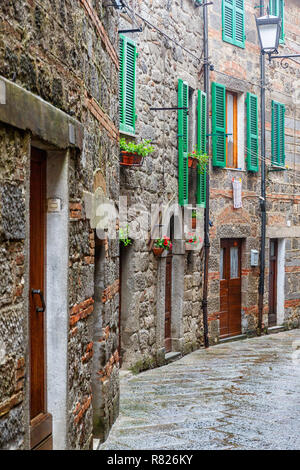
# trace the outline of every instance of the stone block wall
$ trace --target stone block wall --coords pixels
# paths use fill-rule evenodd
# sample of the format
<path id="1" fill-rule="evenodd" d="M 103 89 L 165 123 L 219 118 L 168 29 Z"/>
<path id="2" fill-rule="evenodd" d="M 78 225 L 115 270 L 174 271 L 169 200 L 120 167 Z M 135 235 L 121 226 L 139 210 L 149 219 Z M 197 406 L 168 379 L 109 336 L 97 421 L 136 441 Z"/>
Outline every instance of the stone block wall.
<path id="1" fill-rule="evenodd" d="M 146 156 L 142 167 L 132 169 L 121 167 L 121 194 L 127 197 L 128 207 L 145 206 L 150 212 L 151 204 L 178 203 L 178 111 L 151 111 L 150 107 L 176 107 L 178 100 L 178 79 L 186 80 L 196 95 L 198 89 L 203 90 L 203 72 L 201 58 L 203 46 L 203 29 L 201 8 L 195 8 L 194 2 L 173 0 L 146 2 L 134 1 L 127 2 L 129 9 L 120 14 L 120 29 L 130 29 L 142 24 L 143 32 L 136 34 L 126 34 L 137 42 L 136 114 L 136 133 L 133 139 L 138 142 L 142 139 L 151 139 L 154 150 L 153 154 Z M 133 367 L 138 370 L 161 364 L 164 360 L 165 273 L 165 259 L 155 257 L 149 248 L 148 240 L 135 240 L 132 246 L 124 248 L 122 271 L 124 279 L 122 285 L 121 330 L 121 351 L 124 367 Z M 173 289 L 172 300 L 172 325 L 173 351 L 185 353 L 200 346 L 203 341 L 201 298 L 202 294 L 202 255 L 198 252 L 183 250 L 180 255 L 174 252 L 172 276 Z M 190 126 L 194 133 L 196 129 L 195 116 L 190 113 Z M 195 194 L 196 172 L 189 177 Z M 191 204 L 195 204 L 193 189 L 191 189 Z M 124 135 L 128 140 L 133 137 Z M 177 44 L 169 39 L 173 37 Z M 140 16 L 148 21 L 143 21 Z"/>
<path id="2" fill-rule="evenodd" d="M 66 447 L 74 449 L 90 448 L 93 429 L 93 398 L 101 396 L 96 418 L 103 422 L 101 438 L 106 434 L 117 414 L 119 393 L 118 386 L 117 325 L 118 303 L 110 301 L 111 307 L 107 312 L 95 296 L 95 235 L 85 212 L 84 191 L 93 193 L 101 184 L 109 198 L 117 201 L 119 192 L 118 99 L 118 16 L 115 10 L 104 6 L 105 2 L 93 0 L 47 0 L 43 2 L 20 1 L 16 2 L 3 0 L 0 7 L 1 28 L 0 39 L 0 75 L 38 96 L 83 125 L 82 147 L 69 151 L 68 185 L 69 195 L 69 239 L 65 242 L 69 250 L 69 278 L 68 282 L 69 320 L 67 387 L 67 428 Z M 30 151 L 31 142 L 41 137 L 1 124 L 0 193 L 0 249 L 2 263 L 0 297 L 1 318 L 0 373 L 6 376 L 0 387 L 0 448 L 29 448 L 28 392 L 29 388 L 28 341 L 28 248 Z M 102 290 L 118 281 L 118 253 L 110 245 L 103 263 L 107 274 Z M 108 358 L 104 363 L 94 358 L 94 320 L 100 324 L 102 340 L 107 346 Z M 103 386 L 102 376 L 109 363 L 112 369 Z M 107 327 L 110 332 L 108 338 L 103 334 Z M 23 366 L 27 372 L 23 381 Z M 102 291 L 98 289 L 98 294 L 102 299 Z M 43 142 L 46 147 L 53 142 Z M 5 373 L 10 368 L 11 377 Z"/>

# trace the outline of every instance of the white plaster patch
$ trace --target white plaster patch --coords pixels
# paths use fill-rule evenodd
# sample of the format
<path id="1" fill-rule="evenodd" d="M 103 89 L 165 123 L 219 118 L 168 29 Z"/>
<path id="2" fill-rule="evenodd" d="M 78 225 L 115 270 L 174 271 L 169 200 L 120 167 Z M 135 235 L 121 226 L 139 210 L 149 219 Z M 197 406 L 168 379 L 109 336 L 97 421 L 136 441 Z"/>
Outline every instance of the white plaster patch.
<path id="1" fill-rule="evenodd" d="M 6 351 L 6 347 L 3 341 L 0 338 L 0 365 L 4 364 L 5 363 Z"/>
<path id="2" fill-rule="evenodd" d="M 0 104 L 5 105 L 6 103 L 6 86 L 4 81 L 0 80 Z"/>

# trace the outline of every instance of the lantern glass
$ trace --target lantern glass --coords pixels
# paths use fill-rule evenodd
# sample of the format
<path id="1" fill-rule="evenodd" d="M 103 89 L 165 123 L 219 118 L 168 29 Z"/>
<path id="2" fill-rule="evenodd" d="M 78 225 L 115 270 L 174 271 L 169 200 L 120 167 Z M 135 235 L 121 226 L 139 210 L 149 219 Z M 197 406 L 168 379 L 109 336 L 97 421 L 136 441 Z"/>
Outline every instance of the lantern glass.
<path id="1" fill-rule="evenodd" d="M 259 18 L 256 18 L 256 22 L 258 31 L 259 39 L 262 52 L 272 53 L 278 50 L 280 36 L 281 30 L 281 18 L 279 17 L 267 15 Z"/>

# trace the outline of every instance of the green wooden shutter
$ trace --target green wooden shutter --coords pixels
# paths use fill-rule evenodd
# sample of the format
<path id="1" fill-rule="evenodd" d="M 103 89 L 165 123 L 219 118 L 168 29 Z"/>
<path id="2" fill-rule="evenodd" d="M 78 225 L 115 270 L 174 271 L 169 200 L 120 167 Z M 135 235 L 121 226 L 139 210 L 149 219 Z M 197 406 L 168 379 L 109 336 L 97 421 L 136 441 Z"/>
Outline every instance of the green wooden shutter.
<path id="1" fill-rule="evenodd" d="M 234 0 L 223 0 L 223 9 L 222 20 L 223 36 L 223 40 L 227 42 L 233 43 L 234 41 Z"/>
<path id="2" fill-rule="evenodd" d="M 120 131 L 133 134 L 135 133 L 135 123 L 136 119 L 135 110 L 135 99 L 136 77 L 136 60 L 137 54 L 135 42 L 125 36 L 120 35 Z"/>
<path id="3" fill-rule="evenodd" d="M 280 16 L 282 20 L 281 32 L 280 41 L 282 44 L 284 41 L 284 36 L 285 38 L 284 31 L 284 4 L 285 6 L 284 0 L 269 0 L 269 7 L 270 15 L 276 16 Z"/>
<path id="4" fill-rule="evenodd" d="M 235 0 L 235 45 L 236 45 L 243 48 L 245 47 L 245 20 L 244 18 L 245 14 L 244 7 L 244 0 Z"/>
<path id="5" fill-rule="evenodd" d="M 272 102 L 272 132 L 271 136 L 272 156 L 272 164 L 276 166 L 281 166 L 282 168 L 285 164 L 285 107 L 283 104 L 273 101 Z"/>
<path id="6" fill-rule="evenodd" d="M 179 182 L 178 180 L 179 190 L 179 204 L 183 206 L 184 205 L 188 204 L 188 115 L 187 110 L 178 110 L 178 174 Z M 188 107 L 189 99 L 189 93 L 188 84 L 182 80 L 179 79 L 178 84 L 178 107 Z"/>
<path id="7" fill-rule="evenodd" d="M 124 38 L 120 35 L 119 42 L 119 61 L 120 65 L 119 74 L 119 109 L 120 129 L 125 120 L 125 43 Z"/>
<path id="8" fill-rule="evenodd" d="M 259 149 L 258 140 L 258 100 L 257 96 L 247 92 L 247 97 L 246 101 L 247 105 L 247 167 L 249 171 L 257 172 L 259 168 L 258 153 L 258 147 Z"/>
<path id="9" fill-rule="evenodd" d="M 207 111 L 206 102 L 207 98 L 205 93 L 198 89 L 197 119 L 197 145 L 198 151 L 201 151 L 202 153 L 206 153 L 206 125 Z M 203 207 L 207 206 L 206 205 L 206 170 L 201 173 L 198 166 L 197 179 L 197 204 Z"/>
<path id="10" fill-rule="evenodd" d="M 212 162 L 214 166 L 222 167 L 226 167 L 226 136 L 225 138 L 226 130 L 226 89 L 223 85 L 213 82 L 212 85 L 212 141 L 213 157 Z"/>
<path id="11" fill-rule="evenodd" d="M 245 46 L 245 17 L 244 0 L 223 0 L 222 22 L 223 38 L 224 41 L 238 46 L 244 48 Z"/>

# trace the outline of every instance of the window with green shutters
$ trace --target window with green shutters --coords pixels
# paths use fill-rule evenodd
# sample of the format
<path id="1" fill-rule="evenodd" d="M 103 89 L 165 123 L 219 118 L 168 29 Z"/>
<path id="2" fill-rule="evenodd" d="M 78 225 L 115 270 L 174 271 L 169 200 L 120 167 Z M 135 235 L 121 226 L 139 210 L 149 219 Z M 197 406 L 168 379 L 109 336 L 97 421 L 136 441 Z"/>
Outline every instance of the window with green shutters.
<path id="1" fill-rule="evenodd" d="M 246 103 L 247 107 L 247 169 L 250 171 L 257 172 L 259 168 L 259 162 L 258 153 L 259 149 L 258 136 L 258 100 L 257 96 L 250 93 L 247 93 Z"/>
<path id="2" fill-rule="evenodd" d="M 206 153 L 206 123 L 207 111 L 206 102 L 207 98 L 205 93 L 198 89 L 197 119 L 197 145 L 198 151 L 201 151 L 202 153 Z M 201 174 L 198 167 L 197 176 L 197 204 L 203 207 L 207 206 L 206 205 L 206 170 Z"/>
<path id="3" fill-rule="evenodd" d="M 135 99 L 136 77 L 136 60 L 137 54 L 136 47 L 136 43 L 132 40 L 123 35 L 120 35 L 120 53 L 119 92 L 120 94 L 119 98 L 120 108 L 120 131 L 132 134 L 135 134 L 135 123 L 136 119 L 135 110 Z"/>
<path id="4" fill-rule="evenodd" d="M 245 19 L 244 0 L 223 0 L 222 7 L 222 20 L 223 40 L 239 47 L 244 48 L 245 46 Z"/>
<path id="5" fill-rule="evenodd" d="M 282 20 L 281 30 L 280 43 L 284 42 L 284 4 L 285 6 L 284 0 L 269 0 L 269 9 L 270 15 L 276 16 L 280 16 Z"/>
<path id="6" fill-rule="evenodd" d="M 285 107 L 283 104 L 273 101 L 272 102 L 272 132 L 271 136 L 272 158 L 272 164 L 276 166 L 284 167 L 285 163 Z"/>
<path id="7" fill-rule="evenodd" d="M 179 204 L 183 206 L 188 204 L 188 114 L 187 110 L 180 109 L 182 110 L 178 110 L 178 156 L 179 200 Z M 178 85 L 178 108 L 188 107 L 189 103 L 189 88 L 187 83 L 179 78 Z"/>
<path id="8" fill-rule="evenodd" d="M 212 84 L 212 145 L 213 155 L 212 162 L 214 166 L 222 167 L 226 167 L 226 91 L 225 86 L 214 82 Z"/>

